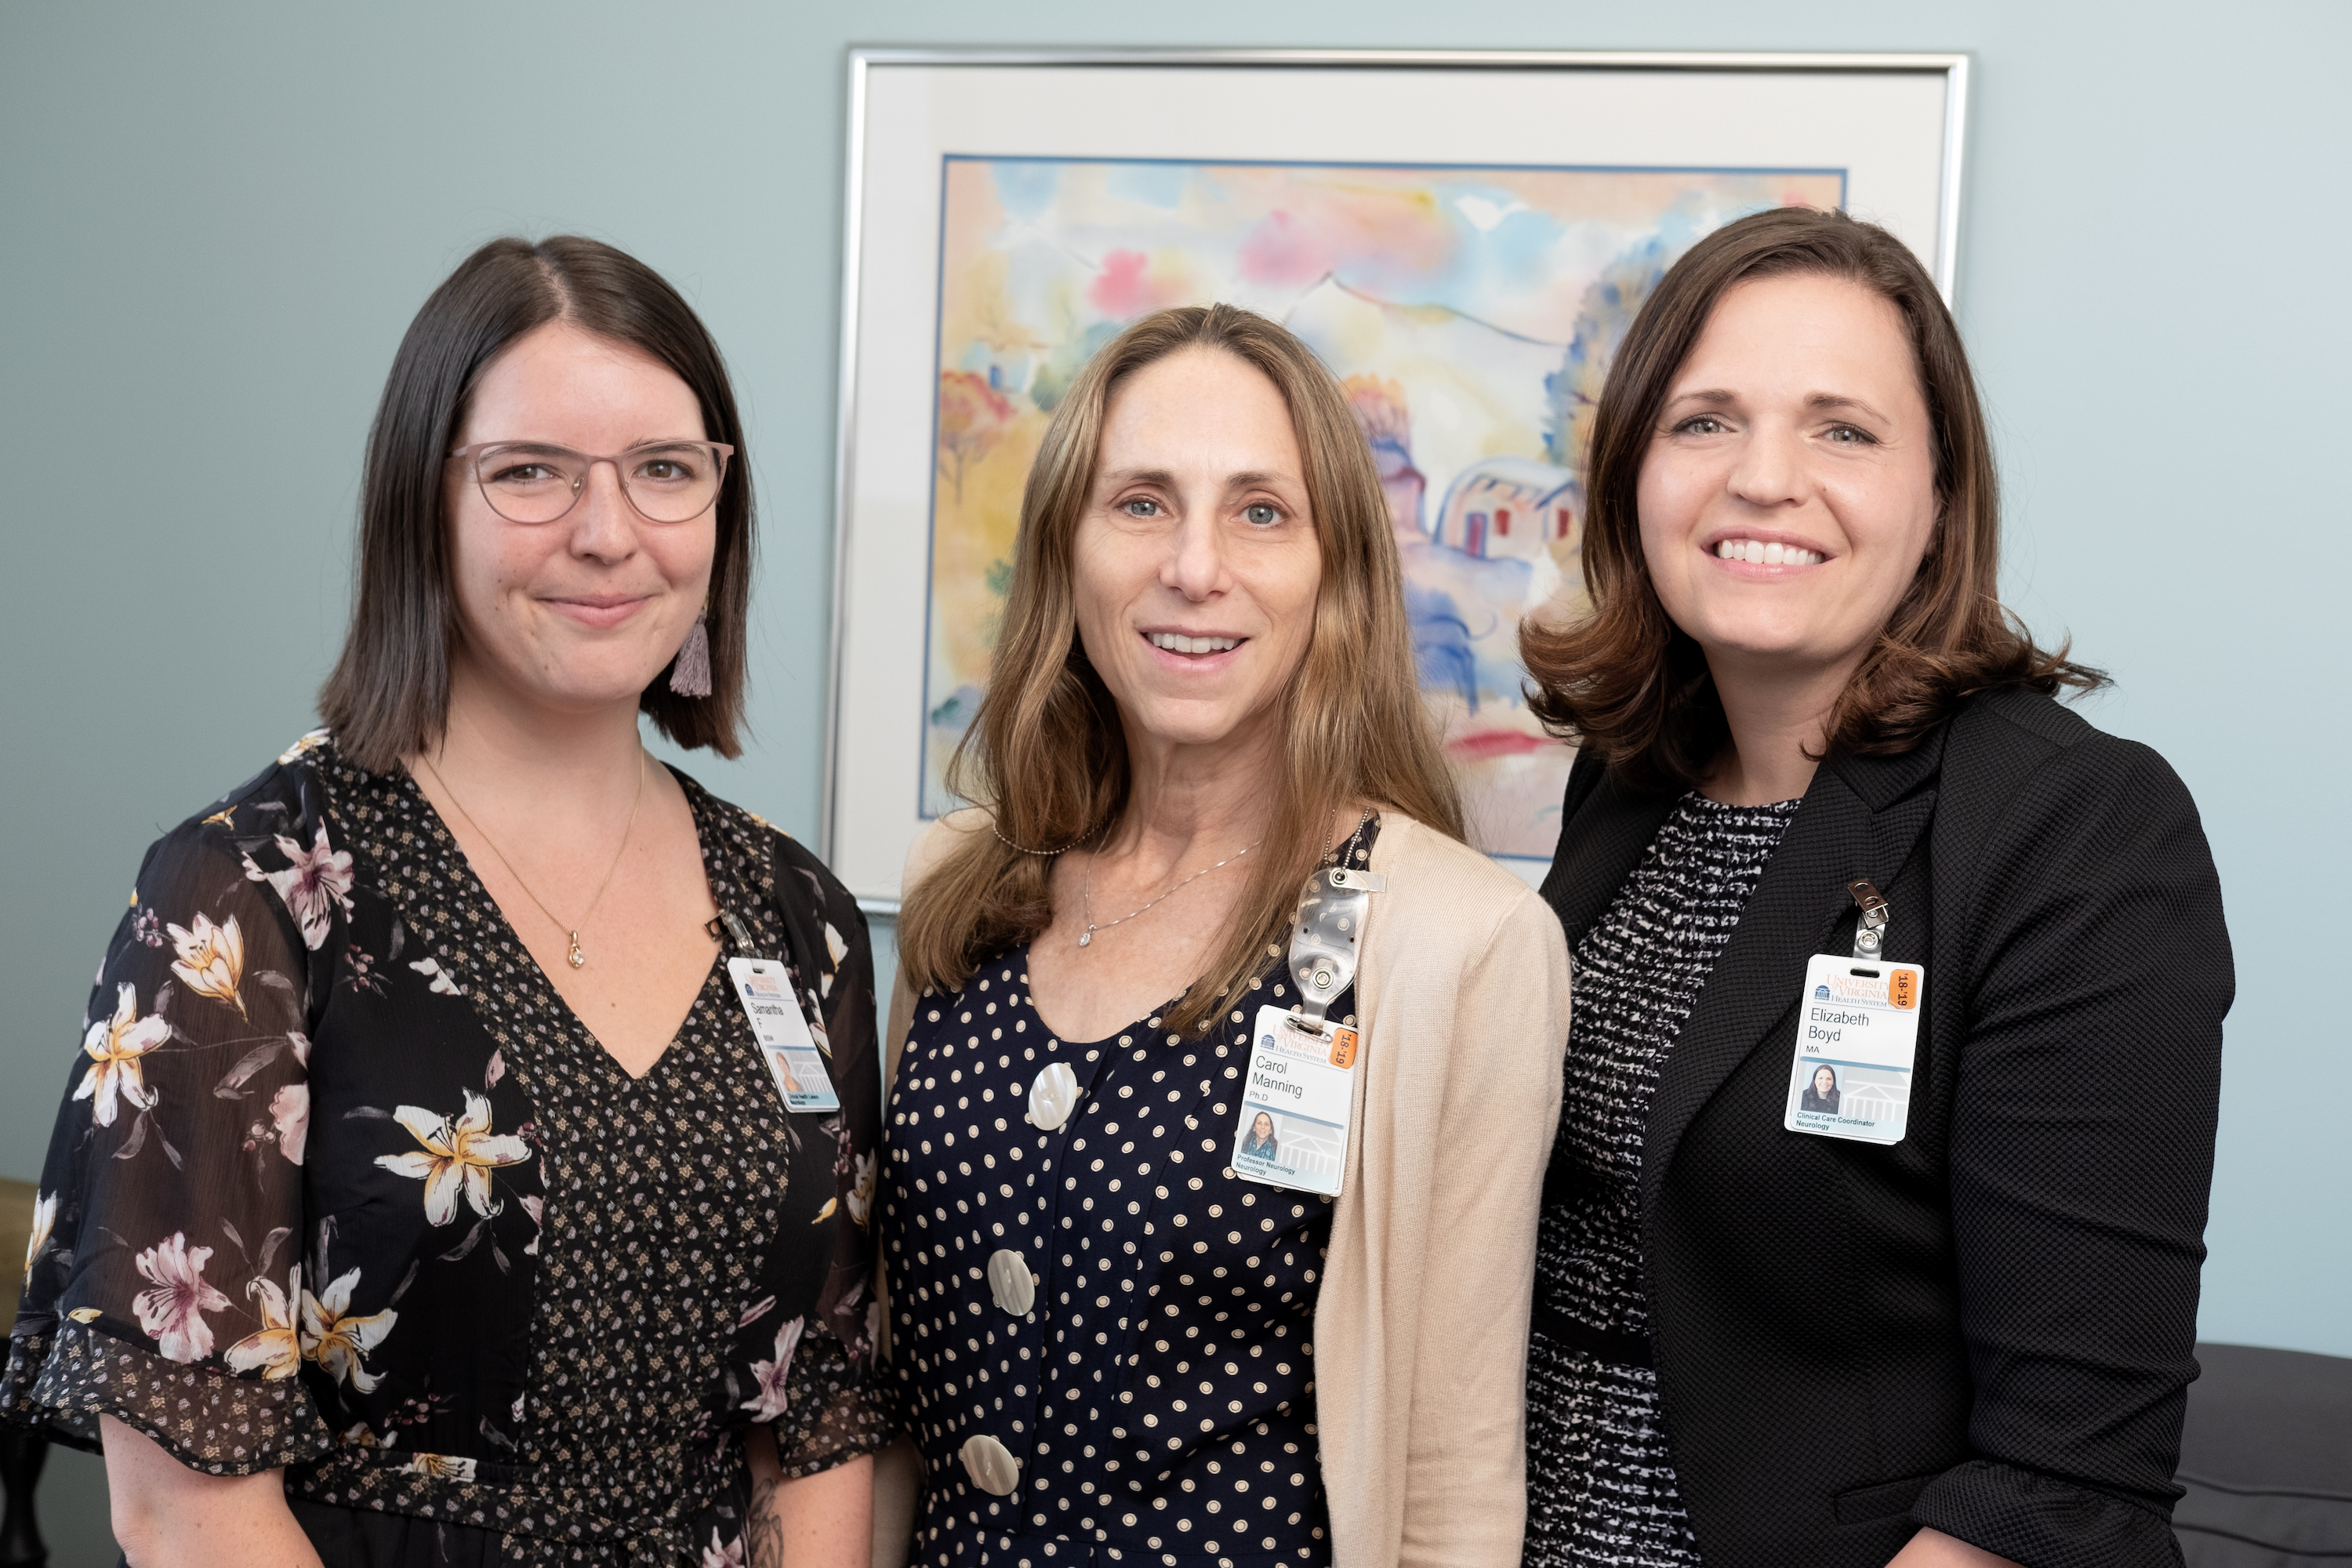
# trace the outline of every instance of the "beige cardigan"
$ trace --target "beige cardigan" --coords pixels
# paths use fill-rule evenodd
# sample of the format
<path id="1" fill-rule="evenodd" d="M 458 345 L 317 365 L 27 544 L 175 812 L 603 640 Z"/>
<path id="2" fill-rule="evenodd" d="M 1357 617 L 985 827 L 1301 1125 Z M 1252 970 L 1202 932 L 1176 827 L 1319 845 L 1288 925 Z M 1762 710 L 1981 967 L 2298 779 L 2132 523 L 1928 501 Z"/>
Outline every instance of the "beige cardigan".
<path id="1" fill-rule="evenodd" d="M 1559 1119 L 1570 1003 L 1569 954 L 1556 917 L 1532 889 L 1481 854 L 1394 812 L 1384 814 L 1370 867 L 1389 879 L 1368 910 L 1355 994 L 1365 1043 L 1354 1127 L 1315 1317 L 1314 1362 L 1318 1434 L 1338 1568 L 1517 1568 L 1525 1521 L 1524 1388 L 1540 1190 Z M 906 885 L 911 889 L 963 825 L 941 822 L 910 853 Z M 913 999 L 902 982 L 895 993 L 886 1043 L 892 1068 L 912 1017 Z M 903 1514 L 903 1482 L 877 1500 L 879 1514 Z"/>

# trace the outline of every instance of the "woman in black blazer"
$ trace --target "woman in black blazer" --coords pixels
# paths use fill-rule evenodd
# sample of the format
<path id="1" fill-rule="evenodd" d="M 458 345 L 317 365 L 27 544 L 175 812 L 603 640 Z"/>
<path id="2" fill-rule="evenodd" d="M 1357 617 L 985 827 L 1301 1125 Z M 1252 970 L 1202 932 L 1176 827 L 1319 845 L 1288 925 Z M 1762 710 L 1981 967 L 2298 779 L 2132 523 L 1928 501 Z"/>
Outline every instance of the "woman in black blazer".
<path id="1" fill-rule="evenodd" d="M 1528 1563 L 1922 1568 L 2179 1563 L 2168 1520 L 2190 1357 L 2231 963 L 2217 879 L 2192 801 L 2160 756 L 2094 729 L 2054 699 L 2102 678 L 2034 645 L 1995 598 L 1998 522 L 1990 450 L 1959 337 L 1925 270 L 1891 235 L 1838 214 L 1780 208 L 1705 238 L 1661 281 L 1619 352 L 1595 418 L 1583 555 L 1591 614 L 1523 635 L 1547 721 L 1581 742 L 1545 894 L 1565 924 L 1578 982 L 1561 1128 L 1546 1190 L 1529 1393 Z M 1806 1105 L 1821 1062 L 1832 1065 L 1841 1109 Z"/>

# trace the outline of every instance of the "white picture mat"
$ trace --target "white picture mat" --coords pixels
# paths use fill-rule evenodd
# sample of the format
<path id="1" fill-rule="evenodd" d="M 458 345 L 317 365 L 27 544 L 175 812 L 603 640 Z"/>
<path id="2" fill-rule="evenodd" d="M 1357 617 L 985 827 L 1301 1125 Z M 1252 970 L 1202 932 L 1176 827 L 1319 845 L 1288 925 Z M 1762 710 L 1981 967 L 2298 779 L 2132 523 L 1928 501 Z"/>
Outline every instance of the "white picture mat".
<path id="1" fill-rule="evenodd" d="M 896 905 L 905 852 L 921 828 L 920 792 L 942 173 L 945 155 L 1661 168 L 1844 169 L 1848 210 L 1893 229 L 1935 270 L 1948 295 L 1948 204 L 1957 189 L 1946 147 L 1955 76 L 1937 66 L 1806 70 L 1077 65 L 865 62 L 863 95 L 853 93 L 850 314 L 845 322 L 835 681 L 824 853 L 853 894 L 878 909 Z"/>

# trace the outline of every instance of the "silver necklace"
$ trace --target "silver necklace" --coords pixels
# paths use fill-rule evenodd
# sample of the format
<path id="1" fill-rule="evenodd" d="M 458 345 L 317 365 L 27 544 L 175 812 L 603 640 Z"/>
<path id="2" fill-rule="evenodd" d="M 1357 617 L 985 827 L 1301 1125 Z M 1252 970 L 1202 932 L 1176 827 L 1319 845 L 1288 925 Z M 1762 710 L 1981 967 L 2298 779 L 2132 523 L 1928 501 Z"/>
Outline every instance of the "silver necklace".
<path id="1" fill-rule="evenodd" d="M 1323 856 L 1318 864 L 1327 866 L 1338 863 L 1355 838 L 1361 834 L 1363 828 L 1372 818 L 1375 814 L 1370 808 L 1363 808 L 1358 823 L 1346 837 L 1342 839 Z"/>
<path id="2" fill-rule="evenodd" d="M 1261 839 L 1226 858 L 1183 879 L 1144 905 L 1118 919 L 1098 924 L 1092 921 L 1090 902 L 1091 877 L 1096 857 L 1090 857 L 1082 890 L 1082 917 L 1085 927 L 1076 944 L 1081 948 L 1089 946 L 1095 933 L 1138 918 L 1194 880 L 1244 857 L 1262 843 Z"/>

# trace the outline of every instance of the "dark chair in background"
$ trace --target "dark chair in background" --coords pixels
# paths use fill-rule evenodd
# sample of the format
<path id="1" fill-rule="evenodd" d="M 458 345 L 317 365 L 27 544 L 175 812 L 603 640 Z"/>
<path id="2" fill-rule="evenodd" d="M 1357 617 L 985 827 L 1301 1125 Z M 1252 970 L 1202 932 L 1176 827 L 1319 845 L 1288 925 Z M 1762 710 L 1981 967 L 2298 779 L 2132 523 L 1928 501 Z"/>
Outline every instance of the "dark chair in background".
<path id="1" fill-rule="evenodd" d="M 2233 1344 L 2200 1343 L 2195 1348 L 2203 1375 L 2191 1386 L 2178 1481 L 2187 1491 L 2174 1511 L 2175 1529 L 2189 1568 L 2344 1568 L 2352 1563 L 2352 1359 Z"/>
<path id="2" fill-rule="evenodd" d="M 34 1497 L 49 1443 L 31 1427 L 0 1425 L 0 1490 L 5 1490 L 5 1516 L 0 1516 L 0 1568 L 36 1568 L 47 1563 L 48 1555 L 38 1531 L 34 1510 Z M 32 1184 L 0 1179 L 0 1260 L 22 1258 L 28 1249 L 36 1190 Z M 0 1288 L 6 1307 L 5 1332 L 12 1330 L 22 1288 L 21 1275 L 15 1285 Z"/>

